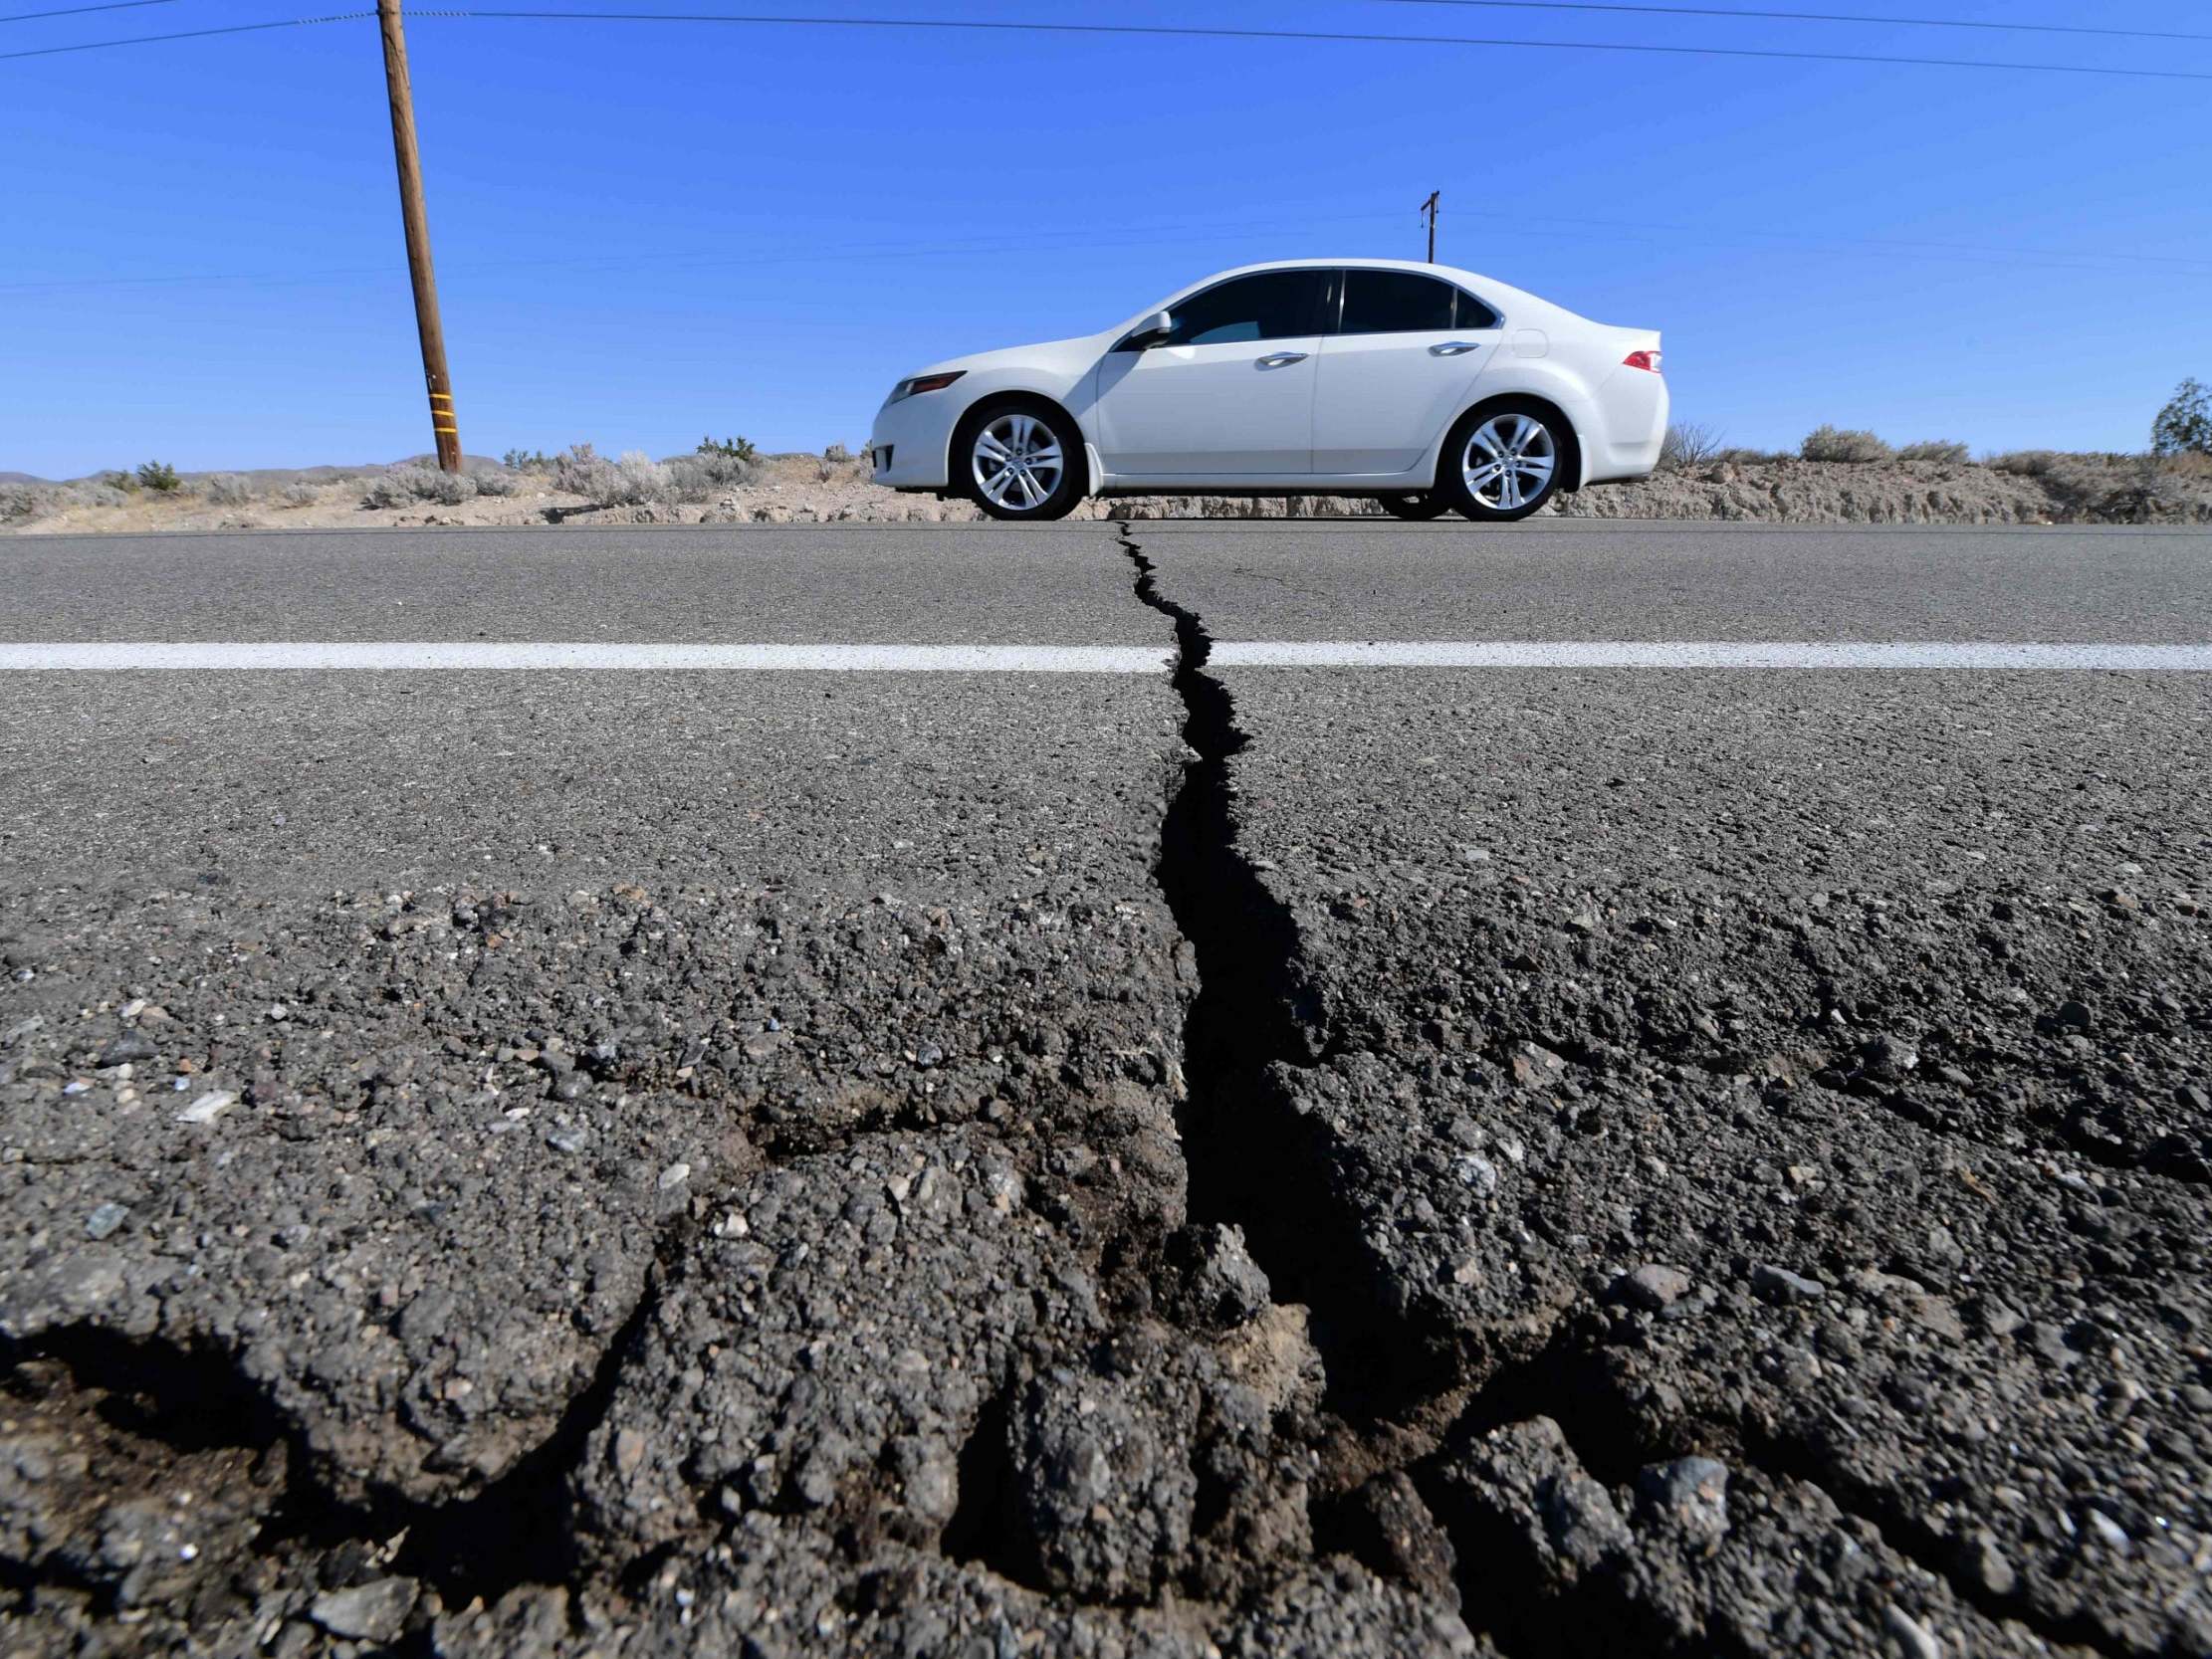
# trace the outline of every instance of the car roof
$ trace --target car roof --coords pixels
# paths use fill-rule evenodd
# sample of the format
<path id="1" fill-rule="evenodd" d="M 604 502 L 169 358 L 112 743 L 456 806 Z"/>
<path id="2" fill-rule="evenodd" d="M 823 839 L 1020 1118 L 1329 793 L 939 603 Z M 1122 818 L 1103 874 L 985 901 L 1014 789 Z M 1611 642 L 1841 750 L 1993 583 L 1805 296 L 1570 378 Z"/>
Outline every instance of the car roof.
<path id="1" fill-rule="evenodd" d="M 1189 295 L 1231 278 L 1274 270 L 1323 269 L 1369 269 L 1403 271 L 1437 277 L 1466 287 L 1501 311 L 1507 301 L 1524 313 L 1530 306 L 1572 316 L 1564 308 L 1491 277 L 1462 268 L 1412 260 L 1349 257 L 1290 259 L 1255 263 L 1223 270 L 1185 286 L 1178 295 Z"/>

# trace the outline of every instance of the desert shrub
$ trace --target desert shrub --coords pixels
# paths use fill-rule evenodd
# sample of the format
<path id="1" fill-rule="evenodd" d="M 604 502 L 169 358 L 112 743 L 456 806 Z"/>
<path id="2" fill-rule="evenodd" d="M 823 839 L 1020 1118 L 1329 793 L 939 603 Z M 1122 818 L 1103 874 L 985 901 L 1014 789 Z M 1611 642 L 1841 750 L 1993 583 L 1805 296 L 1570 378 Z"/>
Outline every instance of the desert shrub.
<path id="1" fill-rule="evenodd" d="M 481 468 L 468 475 L 475 488 L 475 494 L 494 497 L 508 497 L 517 493 L 521 486 L 521 482 L 512 471 L 502 471 L 490 468 Z"/>
<path id="2" fill-rule="evenodd" d="M 752 484 L 758 475 L 758 466 L 754 460 L 717 448 L 671 459 L 665 467 L 676 500 L 687 502 L 705 500 L 724 491 Z"/>
<path id="3" fill-rule="evenodd" d="M 615 470 L 621 482 L 621 493 L 617 500 L 617 505 L 633 505 L 668 500 L 672 494 L 671 481 L 667 469 L 640 451 L 623 452 L 615 464 Z"/>
<path id="4" fill-rule="evenodd" d="M 1890 446 L 1871 431 L 1840 429 L 1825 423 L 1806 437 L 1800 447 L 1800 457 L 1806 461 L 1840 463 L 1873 463 L 1888 460 L 1893 455 Z"/>
<path id="5" fill-rule="evenodd" d="M 833 464 L 849 464 L 853 459 L 853 453 L 843 443 L 831 443 L 823 453 L 823 461 Z"/>
<path id="6" fill-rule="evenodd" d="M 168 463 L 148 461 L 136 469 L 136 481 L 142 487 L 160 493 L 172 493 L 181 488 L 182 481 L 174 467 Z"/>
<path id="7" fill-rule="evenodd" d="M 1670 423 L 1666 430 L 1659 459 L 1661 469 L 1684 469 L 1704 464 L 1721 455 L 1720 435 L 1711 427 L 1694 423 Z"/>
<path id="8" fill-rule="evenodd" d="M 596 501 L 607 484 L 612 464 L 597 454 L 592 444 L 585 442 L 572 445 L 556 454 L 552 461 L 555 489 Z"/>
<path id="9" fill-rule="evenodd" d="M 455 506 L 474 498 L 478 492 L 477 482 L 467 475 L 445 473 L 437 469 L 414 465 L 392 467 L 367 483 L 362 504 L 369 508 L 387 509 L 403 507 L 419 501 Z"/>
<path id="10" fill-rule="evenodd" d="M 2191 376 L 2181 382 L 2170 399 L 2158 412 L 2152 426 L 2152 454 L 2161 458 L 2182 454 L 2212 455 L 2212 392 Z"/>
<path id="11" fill-rule="evenodd" d="M 251 481 L 243 476 L 234 474 L 217 474 L 207 478 L 202 488 L 207 500 L 212 504 L 220 506 L 243 506 L 255 500 L 257 493 Z"/>
<path id="12" fill-rule="evenodd" d="M 613 462 L 598 455 L 592 445 L 585 443 L 572 446 L 554 458 L 554 478 L 557 489 L 580 496 L 597 506 L 637 505 L 670 499 L 675 489 L 669 470 L 638 451 L 626 452 Z"/>
<path id="13" fill-rule="evenodd" d="M 663 464 L 669 479 L 671 493 L 678 502 L 699 502 L 715 494 L 715 487 L 701 456 L 691 455 L 673 457 Z"/>
<path id="14" fill-rule="evenodd" d="M 56 504 L 54 492 L 44 486 L 10 483 L 0 485 L 0 522 L 14 522 L 42 517 L 53 509 Z"/>
<path id="15" fill-rule="evenodd" d="M 538 472 L 551 471 L 554 462 L 543 450 L 529 451 L 511 447 L 502 458 L 502 466 L 514 472 Z"/>
<path id="16" fill-rule="evenodd" d="M 129 499 L 123 493 L 99 480 L 87 480 L 58 486 L 43 484 L 0 484 L 0 522 L 25 521 L 45 518 L 73 508 L 121 506 Z"/>
<path id="17" fill-rule="evenodd" d="M 427 474 L 427 468 L 397 467 L 370 479 L 363 490 L 363 507 L 375 509 L 391 509 L 409 506 L 418 499 L 414 484 L 415 476 Z"/>
<path id="18" fill-rule="evenodd" d="M 757 448 L 750 440 L 741 436 L 717 441 L 709 437 L 703 437 L 696 451 L 702 455 L 714 454 L 751 463 L 759 458 Z"/>
<path id="19" fill-rule="evenodd" d="M 2160 497 L 2158 463 L 2149 456 L 2132 457 L 2053 454 L 2038 479 L 2067 518 L 2099 522 L 2143 522 L 2151 518 Z"/>
<path id="20" fill-rule="evenodd" d="M 1762 450 L 1748 447 L 1728 447 L 1716 451 L 1711 459 L 1719 462 L 1740 465 L 1765 465 L 1795 460 L 1796 456 L 1792 452 Z"/>
<path id="21" fill-rule="evenodd" d="M 137 493 L 142 488 L 135 476 L 128 472 L 116 471 L 103 475 L 100 482 L 121 494 Z"/>
<path id="22" fill-rule="evenodd" d="M 277 498 L 279 505 L 289 509 L 305 508 L 315 504 L 319 494 L 315 486 L 305 481 L 292 481 L 281 488 Z"/>
<path id="23" fill-rule="evenodd" d="M 1966 463 L 1970 457 L 1969 447 L 1965 443 L 1937 440 L 1924 440 L 1899 446 L 1895 452 L 1898 459 L 1908 461 L 1921 461 L 1960 464 Z"/>
<path id="24" fill-rule="evenodd" d="M 2176 518 L 2204 521 L 2212 518 L 2212 454 L 2159 457 L 2148 454 L 2083 453 L 2031 450 L 1994 455 L 1984 462 L 1991 470 L 2036 480 L 2051 503 L 2056 518 L 2088 522 L 2145 522 Z"/>

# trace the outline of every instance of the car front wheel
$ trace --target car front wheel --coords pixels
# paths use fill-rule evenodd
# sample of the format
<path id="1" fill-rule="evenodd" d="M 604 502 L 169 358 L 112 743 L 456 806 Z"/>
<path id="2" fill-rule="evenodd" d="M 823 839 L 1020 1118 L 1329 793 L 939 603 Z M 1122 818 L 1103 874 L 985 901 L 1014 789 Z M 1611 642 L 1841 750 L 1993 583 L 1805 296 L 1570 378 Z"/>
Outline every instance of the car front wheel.
<path id="1" fill-rule="evenodd" d="M 1029 404 L 983 406 L 965 417 L 954 446 L 963 490 L 988 516 L 1004 520 L 1043 520 L 1064 518 L 1083 497 L 1084 453 L 1080 436 L 1066 416 Z"/>
<path id="2" fill-rule="evenodd" d="M 1572 443 L 1555 414 L 1530 401 L 1481 408 L 1461 420 L 1445 449 L 1438 472 L 1438 487 L 1462 516 L 1477 521 L 1513 521 L 1538 511 L 1554 495 Z"/>

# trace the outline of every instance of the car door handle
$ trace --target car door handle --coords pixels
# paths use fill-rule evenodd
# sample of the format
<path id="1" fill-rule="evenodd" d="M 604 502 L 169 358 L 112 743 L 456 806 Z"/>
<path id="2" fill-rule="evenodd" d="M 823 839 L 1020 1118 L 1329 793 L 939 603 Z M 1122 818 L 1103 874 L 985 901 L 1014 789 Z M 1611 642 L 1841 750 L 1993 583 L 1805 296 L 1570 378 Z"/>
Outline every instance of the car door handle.
<path id="1" fill-rule="evenodd" d="M 1307 359 L 1308 353 L 1296 351 L 1284 351 L 1263 356 L 1256 361 L 1261 368 L 1276 368 L 1285 366 Z"/>
<path id="2" fill-rule="evenodd" d="M 1451 341 L 1432 345 L 1429 349 L 1432 354 L 1443 357 L 1452 357 L 1476 350 L 1480 348 L 1479 342 Z"/>

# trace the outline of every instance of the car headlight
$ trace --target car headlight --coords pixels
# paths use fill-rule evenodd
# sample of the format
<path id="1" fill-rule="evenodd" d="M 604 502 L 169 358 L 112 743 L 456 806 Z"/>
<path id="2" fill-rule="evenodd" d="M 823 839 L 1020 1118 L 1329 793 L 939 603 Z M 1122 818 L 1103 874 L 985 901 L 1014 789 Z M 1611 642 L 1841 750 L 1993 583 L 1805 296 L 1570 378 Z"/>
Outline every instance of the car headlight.
<path id="1" fill-rule="evenodd" d="M 949 386 L 962 377 L 966 371 L 946 371 L 907 378 L 897 383 L 888 401 L 897 402 L 913 395 L 939 390 Z"/>

